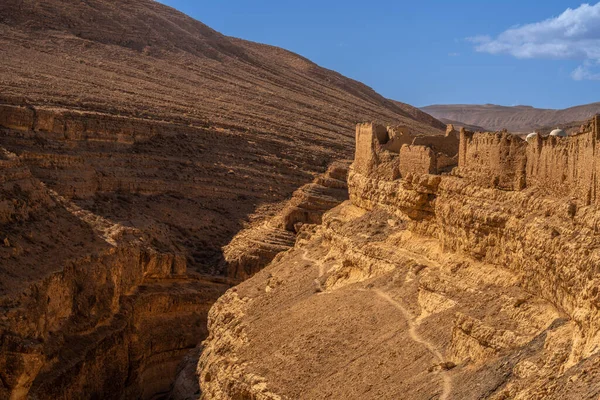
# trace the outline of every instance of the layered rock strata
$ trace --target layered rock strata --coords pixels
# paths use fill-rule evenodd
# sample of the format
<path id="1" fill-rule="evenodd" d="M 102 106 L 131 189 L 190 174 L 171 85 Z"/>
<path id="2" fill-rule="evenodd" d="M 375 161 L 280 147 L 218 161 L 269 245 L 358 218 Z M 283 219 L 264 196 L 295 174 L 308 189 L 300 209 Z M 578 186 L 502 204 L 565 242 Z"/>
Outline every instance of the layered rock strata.
<path id="1" fill-rule="evenodd" d="M 34 177 L 24 163 L 15 155 L 3 149 L 0 158 L 0 225 L 2 234 L 0 250 L 2 278 L 0 286 L 0 398 L 68 399 L 88 397 L 107 398 L 150 398 L 156 394 L 168 392 L 182 356 L 198 344 L 198 338 L 206 334 L 206 315 L 211 304 L 228 286 L 223 282 L 207 280 L 187 272 L 184 254 L 161 251 L 153 246 L 150 236 L 136 229 L 119 224 L 85 210 L 51 190 Z"/>
<path id="2" fill-rule="evenodd" d="M 504 133 L 460 134 L 458 166 L 450 175 L 401 170 L 403 152 L 395 154 L 385 148 L 390 139 L 384 128 L 365 124 L 357 126 L 357 152 L 347 180 L 351 199 L 325 214 L 322 225 L 304 226 L 294 248 L 276 256 L 270 265 L 223 296 L 209 312 L 209 334 L 198 368 L 204 399 L 231 398 L 280 399 L 348 398 L 357 399 L 484 399 L 591 399 L 600 396 L 599 375 L 598 273 L 600 240 L 597 230 L 598 209 L 588 196 L 577 197 L 587 172 L 568 173 L 558 165 L 550 176 L 565 174 L 569 189 L 537 186 L 541 169 L 532 174 L 530 167 L 544 152 L 539 142 L 528 143 Z M 581 142 L 594 144 L 598 133 L 594 120 L 580 136 L 562 139 L 545 139 L 548 147 L 573 149 L 571 153 L 561 152 L 567 166 L 580 161 Z M 429 146 L 418 159 L 430 166 L 436 151 Z M 484 181 L 482 168 L 489 173 Z"/>
<path id="3" fill-rule="evenodd" d="M 439 121 L 407 105 L 387 100 L 368 87 L 283 49 L 228 37 L 154 0 L 113 1 L 8 0 L 0 2 L 0 145 L 15 155 L 0 157 L 0 307 L 0 397 L 63 398 L 147 398 L 163 396 L 174 379 L 176 386 L 170 396 L 195 395 L 198 381 L 189 374 L 200 341 L 205 337 L 207 307 L 229 286 L 223 248 L 248 221 L 273 216 L 294 191 L 324 172 L 333 159 L 351 157 L 352 135 L 348 129 L 358 120 L 393 120 L 420 134 L 435 134 L 444 128 Z M 328 190 L 315 183 L 309 196 L 326 199 Z M 282 243 L 291 243 L 295 233 L 285 229 Z"/>
<path id="4" fill-rule="evenodd" d="M 271 261 L 276 255 L 293 247 L 296 238 L 296 234 L 304 224 L 321 224 L 322 214 L 349 198 L 346 183 L 349 161 L 337 161 L 332 164 L 325 173 L 319 176 L 311 183 L 305 185 L 295 191 L 291 198 L 275 216 L 266 220 L 260 220 L 238 233 L 224 249 L 224 256 L 229 278 L 240 281 L 244 280 L 256 273 Z"/>

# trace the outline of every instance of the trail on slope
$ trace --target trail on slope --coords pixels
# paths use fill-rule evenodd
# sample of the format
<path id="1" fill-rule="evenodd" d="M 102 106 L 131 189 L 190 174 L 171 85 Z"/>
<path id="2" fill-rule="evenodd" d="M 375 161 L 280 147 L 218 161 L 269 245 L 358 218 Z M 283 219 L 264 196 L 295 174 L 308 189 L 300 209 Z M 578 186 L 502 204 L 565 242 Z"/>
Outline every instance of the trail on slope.
<path id="1" fill-rule="evenodd" d="M 308 250 L 306 249 L 305 248 L 301 256 L 302 260 L 318 266 L 319 272 L 318 276 L 314 281 L 314 282 L 316 286 L 319 291 L 323 291 L 323 289 L 321 283 L 319 279 L 323 276 L 325 272 L 325 268 L 323 264 L 320 260 L 314 259 L 308 256 Z"/>
<path id="2" fill-rule="evenodd" d="M 308 250 L 305 249 L 301 257 L 302 257 L 303 260 L 313 264 L 317 265 L 319 269 L 319 278 L 323 276 L 325 272 L 325 268 L 323 264 L 320 260 L 315 259 L 308 256 Z"/>
<path id="3" fill-rule="evenodd" d="M 412 340 L 425 346 L 428 350 L 441 364 L 445 362 L 441 353 L 436 349 L 432 343 L 421 337 L 417 330 L 413 319 L 409 311 L 399 302 L 395 300 L 388 294 L 378 289 L 374 289 L 376 294 L 399 310 L 404 316 L 409 327 L 409 335 Z M 443 389 L 439 400 L 447 400 L 452 390 L 452 382 L 446 371 L 441 370 L 441 375 L 443 382 Z"/>
<path id="4" fill-rule="evenodd" d="M 412 340 L 425 346 L 430 353 L 437 359 L 441 365 L 445 362 L 443 355 L 438 351 L 432 343 L 421 337 L 417 330 L 417 326 L 414 319 L 408 310 L 399 302 L 395 300 L 388 294 L 378 289 L 374 289 L 374 292 L 380 297 L 392 305 L 401 312 L 406 320 L 409 327 L 409 335 Z M 317 266 L 319 270 L 319 275 L 314 281 L 317 287 L 322 290 L 321 284 L 319 280 L 325 273 L 325 267 L 322 261 L 308 256 L 308 250 L 304 248 L 301 259 Z M 448 400 L 452 390 L 452 380 L 446 371 L 442 370 L 440 373 L 442 378 L 442 393 L 439 400 Z M 419 257 L 419 261 L 425 262 L 430 265 L 432 261 L 424 257 Z M 407 251 L 412 257 L 417 254 Z M 358 289 L 357 290 L 362 291 L 365 289 Z"/>

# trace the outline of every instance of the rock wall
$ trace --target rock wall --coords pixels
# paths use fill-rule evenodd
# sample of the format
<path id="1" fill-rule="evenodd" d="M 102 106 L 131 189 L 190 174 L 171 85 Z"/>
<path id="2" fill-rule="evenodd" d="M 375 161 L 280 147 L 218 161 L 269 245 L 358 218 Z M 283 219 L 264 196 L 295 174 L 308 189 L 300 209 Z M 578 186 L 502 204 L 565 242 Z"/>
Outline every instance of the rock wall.
<path id="1" fill-rule="evenodd" d="M 183 355 L 194 348 L 206 333 L 206 320 L 209 307 L 228 286 L 222 282 L 204 280 L 188 273 L 184 254 L 163 251 L 154 247 L 151 238 L 136 229 L 118 224 L 81 208 L 49 189 L 32 175 L 28 167 L 15 155 L 1 148 L 0 157 L 0 275 L 0 398 L 69 399 L 87 397 L 110 398 L 150 398 L 158 393 L 168 393 Z"/>
<path id="2" fill-rule="evenodd" d="M 172 130 L 174 125 L 161 121 L 150 121 L 129 117 L 122 117 L 99 113 L 53 108 L 0 104 L 0 127 L 21 131 L 29 135 L 33 135 L 37 132 L 42 132 L 47 139 L 68 140 L 96 140 L 129 143 L 146 139 L 155 134 Z"/>
<path id="3" fill-rule="evenodd" d="M 348 178 L 350 200 L 324 214 L 323 224 L 300 232 L 295 247 L 277 256 L 267 267 L 223 296 L 210 311 L 209 334 L 198 368 L 204 399 L 329 397 L 338 398 L 357 396 L 367 399 L 410 397 L 415 399 L 510 398 L 596 398 L 600 389 L 593 381 L 600 375 L 600 369 L 591 365 L 597 361 L 600 336 L 600 256 L 599 209 L 567 194 L 523 184 L 530 144 L 502 133 L 472 135 L 460 143 L 462 165 L 447 175 L 404 170 L 422 158 L 430 171 L 433 164 L 433 148 L 404 145 L 397 156 L 382 148 L 377 130 L 362 124 L 357 147 L 357 162 L 350 167 Z M 401 178 L 382 169 L 399 167 Z M 565 397 L 564 384 L 577 389 Z M 487 173 L 494 181 L 480 179 Z M 573 383 L 586 378 L 586 384 Z M 375 382 L 371 388 L 363 382 Z"/>
<path id="4" fill-rule="evenodd" d="M 346 181 L 350 161 L 335 161 L 326 172 L 315 178 L 313 182 L 305 185 L 295 191 L 292 197 L 276 215 L 266 220 L 261 219 L 247 228 L 240 231 L 224 249 L 224 256 L 229 278 L 235 281 L 242 281 L 249 278 L 274 259 L 276 255 L 293 247 L 297 234 L 305 224 L 320 224 L 324 213 L 349 198 Z"/>

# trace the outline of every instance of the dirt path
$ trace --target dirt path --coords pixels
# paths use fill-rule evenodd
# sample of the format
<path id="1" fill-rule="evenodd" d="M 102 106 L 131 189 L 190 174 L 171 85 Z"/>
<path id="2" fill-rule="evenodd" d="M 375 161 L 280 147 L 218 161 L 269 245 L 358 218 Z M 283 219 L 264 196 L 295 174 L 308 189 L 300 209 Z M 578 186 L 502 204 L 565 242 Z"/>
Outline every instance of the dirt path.
<path id="1" fill-rule="evenodd" d="M 415 320 L 407 309 L 399 302 L 395 300 L 388 294 L 378 289 L 374 289 L 374 292 L 380 297 L 392 305 L 401 312 L 406 320 L 409 327 L 409 335 L 412 340 L 426 347 L 427 349 L 437 360 L 442 365 L 445 361 L 443 356 L 435 347 L 432 343 L 421 337 L 417 330 L 417 325 Z M 321 261 L 308 256 L 308 251 L 305 248 L 301 256 L 302 260 L 308 262 L 317 266 L 319 270 L 319 275 L 314 281 L 316 286 L 322 291 L 322 287 L 319 279 L 325 274 L 325 267 Z M 452 389 L 452 381 L 449 375 L 446 371 L 442 370 L 440 373 L 442 380 L 442 393 L 439 400 L 448 400 Z M 431 265 L 433 261 L 421 256 L 421 262 Z M 416 255 L 407 251 L 412 256 Z M 365 289 L 356 289 L 360 291 Z"/>
<path id="2" fill-rule="evenodd" d="M 316 288 L 318 292 L 323 292 L 324 290 L 319 279 L 320 278 L 325 274 L 325 267 L 321 261 L 316 259 L 314 259 L 308 256 L 308 250 L 305 249 L 302 254 L 301 256 L 302 260 L 303 260 L 312 264 L 315 264 L 318 268 L 319 272 L 318 277 L 314 279 L 314 283 Z"/>
<path id="3" fill-rule="evenodd" d="M 374 289 L 374 292 L 380 297 L 385 300 L 399 310 L 405 318 L 409 327 L 409 335 L 412 340 L 425 346 L 432 355 L 438 360 L 440 364 L 445 362 L 441 353 L 435 348 L 433 344 L 420 336 L 417 330 L 414 320 L 408 310 L 399 302 L 395 300 L 386 293 L 378 289 Z M 439 400 L 447 400 L 452 390 L 452 382 L 448 373 L 442 370 L 441 375 L 443 383 L 442 393 Z"/>
<path id="4" fill-rule="evenodd" d="M 313 264 L 317 265 L 319 269 L 319 273 L 318 278 L 322 277 L 325 273 L 325 267 L 321 261 L 316 259 L 314 259 L 308 256 L 308 250 L 305 249 L 302 254 L 302 260 L 306 261 Z"/>

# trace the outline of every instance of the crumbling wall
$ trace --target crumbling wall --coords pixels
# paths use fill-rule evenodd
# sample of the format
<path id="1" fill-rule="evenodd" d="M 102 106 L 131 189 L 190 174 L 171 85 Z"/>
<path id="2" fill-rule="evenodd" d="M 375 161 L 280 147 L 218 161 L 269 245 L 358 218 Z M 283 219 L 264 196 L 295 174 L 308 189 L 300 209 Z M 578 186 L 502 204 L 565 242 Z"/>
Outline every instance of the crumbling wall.
<path id="1" fill-rule="evenodd" d="M 356 147 L 354 165 L 357 170 L 364 174 L 368 175 L 376 165 L 378 160 L 376 150 L 378 145 L 385 144 L 389 139 L 387 131 L 385 127 L 372 123 L 362 123 L 356 125 Z"/>
<path id="2" fill-rule="evenodd" d="M 445 172 L 451 172 L 452 169 L 458 165 L 458 153 L 451 157 L 443 153 L 437 153 L 436 158 L 437 166 L 436 164 L 437 173 L 439 174 Z"/>
<path id="3" fill-rule="evenodd" d="M 387 150 L 395 153 L 399 153 L 403 145 L 408 145 L 412 144 L 416 136 L 408 132 L 407 128 L 403 127 L 392 127 L 388 126 L 387 129 L 389 140 L 382 146 L 384 150 Z"/>
<path id="4" fill-rule="evenodd" d="M 589 132 L 572 137 L 564 138 L 550 136 L 546 137 L 539 136 L 529 143 L 527 150 L 527 186 L 541 188 L 546 191 L 562 196 L 574 196 L 590 205 L 594 185 L 595 165 L 595 138 Z"/>
<path id="5" fill-rule="evenodd" d="M 505 132 L 491 133 L 473 133 L 462 130 L 460 137 L 459 166 L 460 174 L 467 176 L 481 186 L 509 190 L 522 190 L 525 186 L 525 175 L 527 142 L 517 136 Z"/>
<path id="6" fill-rule="evenodd" d="M 394 180 L 400 177 L 398 166 L 398 154 L 388 150 L 383 147 L 390 139 L 388 131 L 384 126 L 372 123 L 357 124 L 356 131 L 356 151 L 354 164 L 354 168 L 363 174 L 371 176 L 376 176 L 381 179 L 390 180 Z"/>
<path id="7" fill-rule="evenodd" d="M 437 174 L 437 163 L 436 154 L 430 147 L 421 145 L 403 145 L 400 151 L 399 160 L 399 168 L 401 176 L 404 177 L 410 174 Z"/>
<path id="8" fill-rule="evenodd" d="M 426 174 L 437 174 L 442 171 L 447 171 L 457 164 L 459 141 L 456 131 L 452 129 L 448 130 L 445 136 L 430 136 L 414 135 L 393 127 L 386 127 L 372 123 L 363 123 L 356 126 L 356 153 L 354 163 L 354 169 L 364 175 L 387 180 L 394 180 L 411 173 Z"/>
<path id="9" fill-rule="evenodd" d="M 419 145 L 431 147 L 435 152 L 443 154 L 450 157 L 454 156 L 458 153 L 460 141 L 458 133 L 450 124 L 444 136 L 439 135 L 435 136 L 431 135 L 428 136 L 424 135 L 420 135 L 414 138 L 412 142 L 413 145 Z"/>
<path id="10" fill-rule="evenodd" d="M 596 159 L 598 152 L 598 129 L 598 117 L 594 117 L 579 134 L 565 138 L 551 136 L 547 137 L 538 136 L 530 142 L 527 151 L 527 186 L 540 188 L 546 191 L 557 195 L 574 197 L 587 205 L 595 203 L 598 186 L 596 176 L 600 166 Z"/>
<path id="11" fill-rule="evenodd" d="M 557 196 L 567 196 L 578 200 L 584 205 L 595 204 L 598 190 L 597 178 L 600 166 L 596 159 L 600 152 L 598 141 L 599 136 L 600 116 L 596 116 L 582 126 L 578 134 L 568 137 L 543 136 L 539 135 L 526 142 L 516 136 L 505 132 L 497 133 L 474 133 L 461 129 L 458 159 L 459 174 L 469 178 L 478 185 L 509 190 L 519 190 L 527 187 L 536 189 L 546 195 Z"/>

